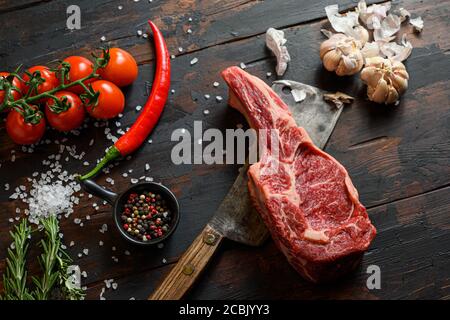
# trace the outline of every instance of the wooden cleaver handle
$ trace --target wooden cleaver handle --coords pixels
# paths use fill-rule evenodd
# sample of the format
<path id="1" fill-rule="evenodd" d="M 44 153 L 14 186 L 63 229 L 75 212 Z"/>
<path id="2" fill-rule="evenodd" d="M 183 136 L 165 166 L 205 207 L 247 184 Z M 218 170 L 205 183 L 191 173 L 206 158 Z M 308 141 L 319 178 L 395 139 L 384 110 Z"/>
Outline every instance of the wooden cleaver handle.
<path id="1" fill-rule="evenodd" d="M 149 300 L 174 300 L 181 299 L 184 295 L 192 286 L 216 251 L 223 239 L 223 235 L 208 224 L 201 233 L 197 237 L 178 262 L 155 291 L 150 295 Z"/>

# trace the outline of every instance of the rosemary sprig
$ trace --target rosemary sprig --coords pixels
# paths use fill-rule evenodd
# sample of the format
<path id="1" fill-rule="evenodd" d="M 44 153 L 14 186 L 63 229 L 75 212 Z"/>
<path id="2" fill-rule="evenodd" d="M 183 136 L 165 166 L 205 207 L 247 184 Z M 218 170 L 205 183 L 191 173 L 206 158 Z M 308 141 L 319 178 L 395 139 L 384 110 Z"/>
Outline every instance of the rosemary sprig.
<path id="1" fill-rule="evenodd" d="M 56 217 L 51 216 L 40 221 L 44 229 L 45 237 L 40 242 L 43 252 L 38 258 L 39 263 L 40 263 L 43 273 L 40 278 L 32 277 L 33 283 L 37 286 L 34 294 L 37 300 L 47 300 L 49 297 L 52 289 L 59 278 L 59 270 L 56 268 L 60 258 L 58 254 L 60 250 L 60 240 L 58 235 L 59 227 Z"/>
<path id="2" fill-rule="evenodd" d="M 19 225 L 15 227 L 14 231 L 9 231 L 13 240 L 10 248 L 8 248 L 8 255 L 6 259 L 6 268 L 4 276 L 3 274 L 4 295 L 3 299 L 12 300 L 33 300 L 33 297 L 26 287 L 27 276 L 26 265 L 26 254 L 29 246 L 28 242 L 31 235 L 31 227 L 28 225 L 27 220 L 23 219 Z"/>
<path id="3" fill-rule="evenodd" d="M 3 280 L 5 294 L 2 298 L 8 300 L 46 300 L 55 296 L 54 293 L 59 291 L 62 299 L 79 300 L 84 297 L 84 293 L 82 289 L 75 285 L 71 276 L 68 272 L 68 268 L 72 261 L 68 254 L 63 250 L 61 240 L 59 236 L 59 224 L 55 215 L 41 220 L 40 222 L 43 227 L 44 235 L 40 242 L 42 249 L 42 253 L 38 258 L 38 260 L 43 272 L 40 277 L 31 277 L 36 289 L 32 291 L 28 290 L 26 286 L 27 279 L 26 264 L 26 255 L 28 248 L 28 240 L 32 231 L 26 220 L 24 218 L 11 234 L 13 239 L 12 248 L 8 249 L 8 256 L 6 260 L 7 265 Z"/>

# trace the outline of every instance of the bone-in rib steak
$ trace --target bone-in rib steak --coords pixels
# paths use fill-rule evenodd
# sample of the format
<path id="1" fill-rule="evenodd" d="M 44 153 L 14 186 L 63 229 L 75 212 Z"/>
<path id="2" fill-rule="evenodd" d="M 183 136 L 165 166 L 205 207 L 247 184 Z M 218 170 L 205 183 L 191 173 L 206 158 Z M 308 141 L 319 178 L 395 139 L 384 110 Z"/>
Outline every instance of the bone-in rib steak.
<path id="1" fill-rule="evenodd" d="M 365 207 L 359 202 L 358 194 L 345 168 L 332 157 L 315 146 L 304 129 L 297 126 L 286 104 L 278 97 L 274 91 L 261 80 L 236 67 L 230 67 L 223 71 L 222 75 L 229 87 L 229 104 L 244 115 L 252 128 L 272 135 L 274 131 L 279 142 L 279 150 L 276 157 L 269 137 L 265 139 L 267 143 L 260 152 L 259 162 L 251 165 L 248 172 L 249 178 L 249 191 L 253 202 L 266 224 L 276 244 L 294 268 L 305 278 L 314 282 L 321 282 L 333 280 L 347 273 L 356 267 L 375 236 L 376 230 L 369 220 Z"/>

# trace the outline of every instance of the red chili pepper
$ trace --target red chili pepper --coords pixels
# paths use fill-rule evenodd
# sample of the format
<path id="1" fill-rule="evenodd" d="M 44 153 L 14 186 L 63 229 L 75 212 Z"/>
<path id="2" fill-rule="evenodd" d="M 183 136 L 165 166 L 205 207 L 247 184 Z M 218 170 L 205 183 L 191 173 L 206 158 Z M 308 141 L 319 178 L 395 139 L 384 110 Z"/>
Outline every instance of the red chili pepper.
<path id="1" fill-rule="evenodd" d="M 94 169 L 80 178 L 80 180 L 84 180 L 90 178 L 98 173 L 106 164 L 120 156 L 126 156 L 138 149 L 146 139 L 151 132 L 158 121 L 163 110 L 169 93 L 170 83 L 170 57 L 163 35 L 153 22 L 149 20 L 148 22 L 152 30 L 156 52 L 156 67 L 155 78 L 152 87 L 151 93 L 141 113 L 135 122 L 126 134 L 119 138 L 113 146 L 109 148 L 105 155 Z"/>

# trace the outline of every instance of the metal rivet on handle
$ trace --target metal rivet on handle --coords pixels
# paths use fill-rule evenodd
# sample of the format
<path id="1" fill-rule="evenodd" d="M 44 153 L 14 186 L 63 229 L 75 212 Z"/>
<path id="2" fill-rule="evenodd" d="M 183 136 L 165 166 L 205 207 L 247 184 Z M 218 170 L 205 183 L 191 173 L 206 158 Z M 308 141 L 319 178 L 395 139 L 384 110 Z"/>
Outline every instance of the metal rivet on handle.
<path id="1" fill-rule="evenodd" d="M 210 245 L 214 245 L 216 242 L 218 237 L 213 233 L 212 232 L 208 232 L 204 234 L 203 240 L 206 244 Z"/>
<path id="2" fill-rule="evenodd" d="M 186 275 L 190 275 L 194 272 L 195 268 L 190 264 L 188 264 L 184 266 L 182 272 L 184 272 L 182 273 Z"/>

